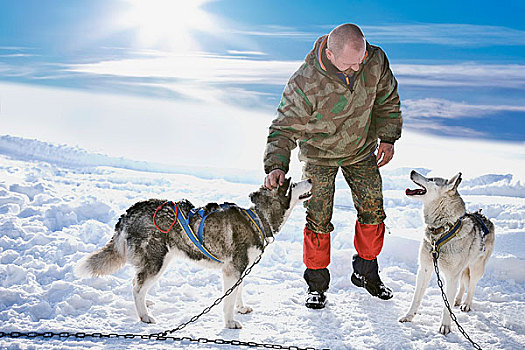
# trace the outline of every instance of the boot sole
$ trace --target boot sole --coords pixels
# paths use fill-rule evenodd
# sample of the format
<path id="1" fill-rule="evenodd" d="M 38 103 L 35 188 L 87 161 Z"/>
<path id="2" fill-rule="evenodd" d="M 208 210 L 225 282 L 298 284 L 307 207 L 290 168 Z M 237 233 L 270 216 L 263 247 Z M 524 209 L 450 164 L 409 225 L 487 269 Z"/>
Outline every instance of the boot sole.
<path id="1" fill-rule="evenodd" d="M 307 303 L 304 305 L 308 308 L 313 309 L 321 309 L 325 308 L 325 304 L 313 304 Z"/>
<path id="2" fill-rule="evenodd" d="M 369 294 L 375 297 L 377 297 L 383 300 L 388 300 L 392 298 L 394 294 L 390 294 L 390 296 L 382 296 L 369 288 L 364 282 L 363 280 L 358 278 L 353 274 L 351 276 L 351 281 L 354 285 L 358 287 L 365 288 Z"/>
<path id="3" fill-rule="evenodd" d="M 364 283 L 362 279 L 357 278 L 353 273 L 351 276 L 351 281 L 355 286 L 360 287 L 364 287 Z"/>
<path id="4" fill-rule="evenodd" d="M 383 296 L 379 294 L 375 294 L 375 292 L 371 291 L 365 286 L 365 288 L 369 293 L 370 294 L 373 296 L 377 297 L 383 300 L 388 300 L 392 298 L 393 296 L 393 294 L 391 294 L 387 296 Z"/>

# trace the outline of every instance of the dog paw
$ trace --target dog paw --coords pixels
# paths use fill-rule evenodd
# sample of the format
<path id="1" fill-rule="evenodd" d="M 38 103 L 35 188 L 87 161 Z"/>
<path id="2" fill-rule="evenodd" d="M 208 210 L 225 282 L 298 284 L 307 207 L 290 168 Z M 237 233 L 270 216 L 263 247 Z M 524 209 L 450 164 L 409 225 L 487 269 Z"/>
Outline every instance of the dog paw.
<path id="1" fill-rule="evenodd" d="M 140 316 L 141 321 L 145 323 L 154 324 L 156 323 L 156 320 L 152 317 L 149 315 L 143 315 L 145 316 Z"/>
<path id="2" fill-rule="evenodd" d="M 230 320 L 232 321 L 228 321 L 225 323 L 225 327 L 231 329 L 241 329 L 242 327 L 242 325 L 238 322 L 234 320 Z"/>
<path id="3" fill-rule="evenodd" d="M 406 315 L 406 316 L 399 318 L 398 321 L 403 323 L 406 322 L 411 322 L 413 320 L 414 316 L 415 315 Z"/>
<path id="4" fill-rule="evenodd" d="M 252 312 L 254 310 L 250 307 L 246 306 L 240 306 L 242 307 L 237 307 L 237 312 L 241 314 L 247 314 Z"/>
<path id="5" fill-rule="evenodd" d="M 451 332 L 451 327 L 452 326 L 443 324 L 440 326 L 439 333 L 440 333 L 444 335 L 446 335 Z"/>
<path id="6" fill-rule="evenodd" d="M 468 312 L 471 311 L 471 308 L 469 304 L 464 304 L 460 306 L 460 310 L 464 312 Z"/>
<path id="7" fill-rule="evenodd" d="M 461 305 L 461 299 L 456 299 L 454 305 L 456 307 Z"/>

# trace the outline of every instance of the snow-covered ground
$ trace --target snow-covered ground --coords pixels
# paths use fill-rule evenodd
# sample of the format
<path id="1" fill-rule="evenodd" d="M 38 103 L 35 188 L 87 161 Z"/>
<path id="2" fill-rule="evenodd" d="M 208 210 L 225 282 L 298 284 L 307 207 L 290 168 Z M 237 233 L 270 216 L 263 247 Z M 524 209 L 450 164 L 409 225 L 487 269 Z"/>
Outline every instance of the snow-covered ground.
<path id="1" fill-rule="evenodd" d="M 150 293 L 151 311 L 159 323 L 147 326 L 137 320 L 131 294 L 132 268 L 128 266 L 114 275 L 103 278 L 78 279 L 72 274 L 73 267 L 80 258 L 106 243 L 120 214 L 136 201 L 153 197 L 174 200 L 188 198 L 195 204 L 230 201 L 246 207 L 250 206 L 248 194 L 257 188 L 260 179 L 249 173 L 236 176 L 223 170 L 188 168 L 180 170 L 92 154 L 80 149 L 46 144 L 38 141 L 2 136 L 0 140 L 0 331 L 35 330 L 135 333 L 153 333 L 173 328 L 198 313 L 221 295 L 222 285 L 219 271 L 203 269 L 186 261 L 175 261 Z M 245 302 L 254 308 L 254 313 L 236 316 L 243 325 L 241 330 L 224 330 L 220 305 L 176 336 L 186 336 L 231 339 L 307 347 L 344 349 L 470 349 L 470 345 L 453 325 L 453 333 L 446 336 L 438 334 L 442 302 L 435 278 L 431 281 L 418 315 L 412 323 L 402 324 L 396 320 L 408 309 L 414 290 L 418 248 L 423 226 L 420 203 L 404 196 L 404 189 L 411 185 L 408 176 L 411 167 L 383 170 L 385 203 L 390 231 L 379 259 L 384 282 L 394 289 L 395 297 L 389 301 L 382 301 L 353 286 L 350 281 L 355 213 L 349 191 L 341 178 L 338 179 L 333 223 L 336 227 L 332 237 L 331 287 L 328 293 L 329 304 L 325 310 L 310 310 L 304 307 L 305 287 L 302 277 L 302 231 L 304 223 L 304 208 L 297 208 L 274 243 L 268 247 L 260 263 L 245 280 Z M 488 169 L 484 174 L 464 180 L 459 189 L 470 210 L 481 209 L 496 225 L 496 248 L 476 292 L 472 311 L 468 314 L 457 311 L 459 321 L 472 338 L 485 349 L 524 349 L 525 342 L 525 186 L 514 175 Z M 230 347 L 117 340 L 36 340 L 0 338 L 0 349 L 163 348 L 211 348 L 226 349 Z"/>

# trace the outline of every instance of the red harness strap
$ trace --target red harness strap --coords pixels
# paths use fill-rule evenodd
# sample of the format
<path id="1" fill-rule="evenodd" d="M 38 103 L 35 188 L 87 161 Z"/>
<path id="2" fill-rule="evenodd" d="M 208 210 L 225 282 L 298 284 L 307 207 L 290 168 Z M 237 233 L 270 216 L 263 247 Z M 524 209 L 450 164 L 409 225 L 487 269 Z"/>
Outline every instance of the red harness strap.
<path id="1" fill-rule="evenodd" d="M 177 217 L 178 213 L 177 214 L 178 206 L 176 205 L 170 201 L 166 201 L 157 208 L 153 216 L 153 222 L 156 228 L 163 233 L 167 234 L 173 227 L 174 225 L 177 221 Z M 168 229 L 169 230 L 165 231 L 158 227 L 155 219 L 158 211 L 162 209 L 166 204 L 169 204 L 169 202 L 172 206 L 172 208 L 176 208 L 174 210 L 175 215 L 175 219 Z"/>

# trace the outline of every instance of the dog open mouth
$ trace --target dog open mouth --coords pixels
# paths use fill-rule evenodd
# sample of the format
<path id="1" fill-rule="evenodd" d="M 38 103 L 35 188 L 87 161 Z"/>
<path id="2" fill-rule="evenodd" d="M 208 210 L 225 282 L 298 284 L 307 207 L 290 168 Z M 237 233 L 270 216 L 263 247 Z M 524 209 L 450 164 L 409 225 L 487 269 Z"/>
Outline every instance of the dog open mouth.
<path id="1" fill-rule="evenodd" d="M 422 188 L 414 189 L 409 189 L 407 188 L 405 192 L 407 196 L 423 195 L 426 194 L 427 191 L 425 187 L 418 183 L 414 181 L 417 185 L 421 187 Z"/>
<path id="2" fill-rule="evenodd" d="M 300 201 L 301 200 L 307 200 L 311 198 L 312 196 L 311 192 L 306 192 L 308 193 L 303 194 L 298 197 Z"/>

